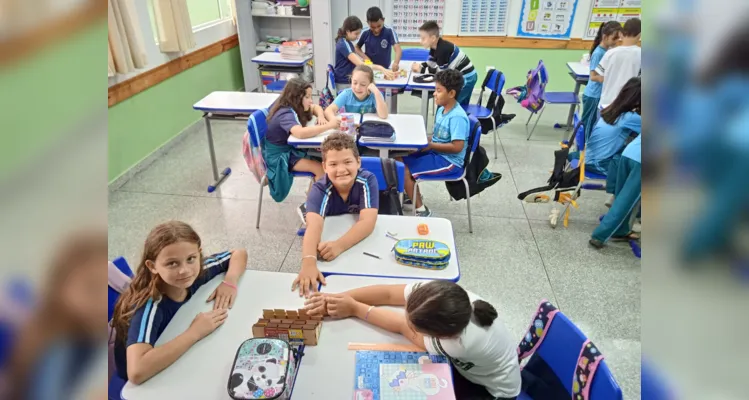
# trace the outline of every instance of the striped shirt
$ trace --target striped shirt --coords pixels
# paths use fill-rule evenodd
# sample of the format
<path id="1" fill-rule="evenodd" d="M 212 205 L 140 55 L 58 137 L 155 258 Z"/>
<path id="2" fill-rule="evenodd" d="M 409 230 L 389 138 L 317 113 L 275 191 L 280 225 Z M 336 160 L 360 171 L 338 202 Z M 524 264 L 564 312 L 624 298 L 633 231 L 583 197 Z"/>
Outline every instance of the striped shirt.
<path id="1" fill-rule="evenodd" d="M 421 64 L 421 73 L 429 72 L 433 74 L 441 70 L 450 69 L 454 69 L 460 71 L 464 76 L 474 71 L 474 67 L 466 54 L 456 45 L 441 38 L 437 42 L 436 48 L 429 51 L 429 59 Z"/>
<path id="2" fill-rule="evenodd" d="M 181 302 L 175 301 L 164 295 L 159 299 L 149 299 L 144 305 L 137 309 L 133 315 L 129 326 L 126 345 L 124 346 L 118 341 L 115 346 L 115 361 L 118 375 L 123 379 L 127 379 L 127 370 L 126 347 L 136 343 L 146 343 L 154 346 L 162 333 L 182 305 L 189 300 L 196 291 L 203 285 L 218 275 L 227 271 L 231 257 L 231 251 L 227 251 L 206 257 L 203 262 L 203 271 L 188 290 L 187 297 Z"/>
<path id="3" fill-rule="evenodd" d="M 315 183 L 309 192 L 306 203 L 307 212 L 315 213 L 323 217 L 340 215 L 345 214 L 358 214 L 361 210 L 371 208 L 378 209 L 379 205 L 379 192 L 377 178 L 371 172 L 364 170 L 359 170 L 357 176 L 347 199 L 344 201 L 328 178 L 327 175 Z"/>

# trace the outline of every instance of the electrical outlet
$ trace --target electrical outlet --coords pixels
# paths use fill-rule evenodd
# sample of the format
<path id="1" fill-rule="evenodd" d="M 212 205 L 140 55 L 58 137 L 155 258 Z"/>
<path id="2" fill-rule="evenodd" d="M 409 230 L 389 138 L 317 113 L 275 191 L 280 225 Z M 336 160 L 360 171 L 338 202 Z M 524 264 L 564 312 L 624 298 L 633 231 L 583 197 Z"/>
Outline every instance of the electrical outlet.
<path id="1" fill-rule="evenodd" d="M 493 66 L 486 66 L 486 72 L 490 71 L 491 70 L 496 68 Z"/>

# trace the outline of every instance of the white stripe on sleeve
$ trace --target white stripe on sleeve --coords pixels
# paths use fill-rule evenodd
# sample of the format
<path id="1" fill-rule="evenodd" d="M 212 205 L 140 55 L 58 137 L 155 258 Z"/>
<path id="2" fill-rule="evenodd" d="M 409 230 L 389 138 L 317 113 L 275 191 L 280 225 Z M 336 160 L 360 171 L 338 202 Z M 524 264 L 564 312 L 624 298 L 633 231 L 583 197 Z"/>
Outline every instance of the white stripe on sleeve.
<path id="1" fill-rule="evenodd" d="M 146 344 L 147 343 L 151 343 L 151 335 L 153 323 L 154 318 L 157 311 L 158 306 L 161 301 L 161 299 L 157 300 L 159 301 L 154 302 L 149 316 L 147 328 L 144 339 Z"/>

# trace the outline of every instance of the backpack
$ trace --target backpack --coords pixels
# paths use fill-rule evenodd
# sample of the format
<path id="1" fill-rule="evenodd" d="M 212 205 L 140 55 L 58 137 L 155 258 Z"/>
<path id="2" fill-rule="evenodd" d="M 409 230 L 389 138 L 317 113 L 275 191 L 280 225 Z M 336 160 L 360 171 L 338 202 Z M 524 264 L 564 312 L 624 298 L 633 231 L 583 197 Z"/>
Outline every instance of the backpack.
<path id="1" fill-rule="evenodd" d="M 270 399 L 289 400 L 298 368 L 299 350 L 290 346 L 288 342 L 282 339 L 270 338 L 254 338 L 244 341 L 238 348 L 227 385 L 228 394 L 232 399 L 239 400 Z"/>
<path id="2" fill-rule="evenodd" d="M 400 200 L 400 196 L 398 190 L 399 182 L 397 172 L 397 165 L 395 160 L 391 159 L 380 159 L 383 173 L 387 186 L 384 190 L 379 190 L 379 205 L 378 214 L 387 215 L 403 215 L 402 205 Z"/>
<path id="3" fill-rule="evenodd" d="M 522 106 L 530 111 L 535 113 L 543 106 L 544 102 L 545 83 L 543 81 L 542 76 L 546 76 L 546 70 L 542 60 L 540 60 L 536 68 L 528 72 L 526 85 L 507 89 L 506 94 L 514 96 Z"/>
<path id="4" fill-rule="evenodd" d="M 260 129 L 266 129 L 266 119 L 268 112 L 265 108 L 254 112 L 248 119 L 248 129 L 243 137 L 242 146 L 242 152 L 248 168 L 260 184 L 262 180 L 266 175 L 266 166 L 262 155 L 262 151 L 260 143 Z M 258 124 L 257 117 L 262 117 L 263 121 Z M 253 134 L 249 135 L 251 131 Z"/>
<path id="5" fill-rule="evenodd" d="M 490 88 L 490 92 L 485 107 L 492 113 L 487 117 L 483 117 L 478 121 L 480 122 L 483 134 L 489 134 L 493 129 L 492 118 L 498 127 L 509 122 L 515 117 L 515 114 L 510 114 L 506 115 L 502 114 L 505 101 L 504 97 L 498 94 L 501 90 L 500 84 L 504 82 L 504 78 L 496 79 L 494 88 Z M 482 84 L 477 104 L 482 106 L 482 101 L 485 89 L 489 83 L 489 79 L 491 78 L 491 73 L 487 73 Z M 501 77 L 503 75 L 501 71 L 498 71 Z"/>
<path id="6" fill-rule="evenodd" d="M 335 76 L 334 75 L 333 67 L 328 63 L 327 70 L 327 75 L 326 82 L 325 86 L 320 93 L 319 104 L 323 109 L 327 108 L 328 106 L 332 104 L 335 98 L 336 92 L 335 83 L 331 81 L 331 76 Z"/>
<path id="7" fill-rule="evenodd" d="M 493 185 L 501 179 L 502 175 L 499 173 L 485 172 L 489 163 L 489 159 L 483 147 L 479 145 L 471 158 L 469 149 L 467 149 L 466 156 L 464 163 L 466 170 L 465 178 L 468 183 L 469 192 L 471 197 L 481 192 L 485 189 Z M 447 181 L 445 185 L 451 197 L 456 200 L 467 199 L 466 190 L 463 181 Z M 472 130 L 468 140 L 469 147 L 473 143 L 475 136 L 481 132 L 478 123 Z"/>

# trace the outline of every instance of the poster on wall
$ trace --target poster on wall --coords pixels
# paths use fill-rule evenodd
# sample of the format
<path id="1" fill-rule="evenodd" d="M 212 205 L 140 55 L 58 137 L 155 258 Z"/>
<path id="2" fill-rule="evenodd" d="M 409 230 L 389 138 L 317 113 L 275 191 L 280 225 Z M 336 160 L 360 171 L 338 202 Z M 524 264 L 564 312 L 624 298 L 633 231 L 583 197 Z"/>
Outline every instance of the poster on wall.
<path id="1" fill-rule="evenodd" d="M 521 17 L 518 26 L 517 37 L 529 37 L 551 39 L 569 39 L 571 32 L 578 0 L 523 0 L 521 12 Z"/>
<path id="2" fill-rule="evenodd" d="M 463 0 L 462 2 L 460 27 L 459 36 L 507 36 L 507 28 L 508 0 Z"/>
<path id="3" fill-rule="evenodd" d="M 589 39 L 595 38 L 600 27 L 604 23 L 613 20 L 623 23 L 632 18 L 641 18 L 641 6 L 642 0 L 593 0 L 590 14 L 584 38 Z"/>
<path id="4" fill-rule="evenodd" d="M 419 42 L 419 34 L 418 29 L 426 21 L 433 20 L 437 21 L 438 25 L 442 28 L 444 16 L 444 0 L 393 0 L 392 19 L 392 27 L 397 34 L 401 42 Z"/>

